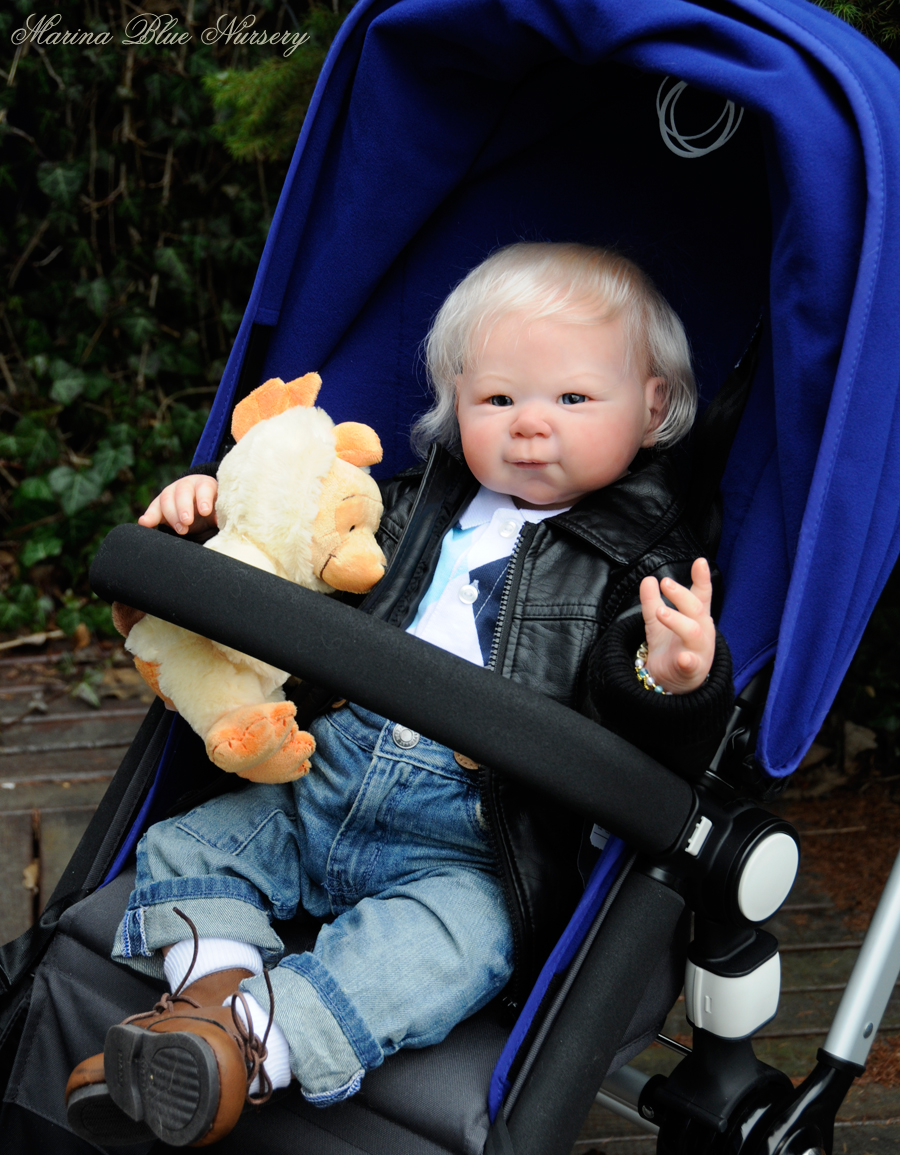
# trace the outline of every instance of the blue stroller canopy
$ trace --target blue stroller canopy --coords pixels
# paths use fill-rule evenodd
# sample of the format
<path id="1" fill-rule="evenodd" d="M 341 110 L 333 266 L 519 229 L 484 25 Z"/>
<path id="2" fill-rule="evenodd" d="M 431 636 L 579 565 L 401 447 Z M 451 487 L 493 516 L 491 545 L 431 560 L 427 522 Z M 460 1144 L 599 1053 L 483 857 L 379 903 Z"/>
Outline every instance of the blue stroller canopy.
<path id="1" fill-rule="evenodd" d="M 384 476 L 410 464 L 410 419 L 429 405 L 418 350 L 431 319 L 452 285 L 494 248 L 521 238 L 615 244 L 645 266 L 683 318 L 692 343 L 703 405 L 710 401 L 745 347 L 762 311 L 766 319 L 759 369 L 723 482 L 725 524 L 719 559 L 727 584 L 720 624 L 733 650 L 738 689 L 775 655 L 774 675 L 756 755 L 772 776 L 793 771 L 824 718 L 899 549 L 900 473 L 896 410 L 900 352 L 897 302 L 900 285 L 900 72 L 867 40 L 805 0 L 453 0 L 360 0 L 343 27 L 323 69 L 274 218 L 254 289 L 196 460 L 210 460 L 220 443 L 254 324 L 272 331 L 260 378 L 322 372 L 321 404 L 337 420 L 363 420 L 377 428 L 385 447 Z"/>

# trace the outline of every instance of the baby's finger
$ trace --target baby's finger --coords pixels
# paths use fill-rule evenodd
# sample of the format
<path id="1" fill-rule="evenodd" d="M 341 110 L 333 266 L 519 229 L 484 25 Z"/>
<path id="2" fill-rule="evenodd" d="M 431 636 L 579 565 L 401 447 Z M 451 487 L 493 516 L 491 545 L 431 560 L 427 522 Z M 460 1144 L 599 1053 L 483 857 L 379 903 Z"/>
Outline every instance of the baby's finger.
<path id="1" fill-rule="evenodd" d="M 657 619 L 677 636 L 684 646 L 691 651 L 700 649 L 704 643 L 704 633 L 699 623 L 691 617 L 672 609 L 662 604 L 657 610 Z"/>
<path id="2" fill-rule="evenodd" d="M 676 663 L 680 671 L 685 674 L 690 675 L 698 668 L 700 660 L 698 656 L 690 651 L 685 650 L 680 652 L 676 660 Z"/>
<path id="3" fill-rule="evenodd" d="M 664 578 L 661 584 L 662 594 L 671 601 L 680 612 L 691 617 L 698 617 L 708 613 L 708 604 L 704 603 L 696 594 L 693 589 L 689 590 L 671 578 Z"/>
<path id="4" fill-rule="evenodd" d="M 191 493 L 189 503 L 185 501 L 183 494 L 179 492 L 180 483 L 173 483 L 160 494 L 159 499 L 164 521 L 178 533 L 185 533 L 193 519 L 193 494 Z M 187 503 L 189 510 L 184 508 Z"/>
<path id="5" fill-rule="evenodd" d="M 705 558 L 696 558 L 691 568 L 692 591 L 704 604 L 708 611 L 712 598 L 712 582 L 709 564 Z"/>
<path id="6" fill-rule="evenodd" d="M 204 517 L 213 513 L 217 492 L 217 481 L 211 477 L 197 483 L 196 494 L 197 511 Z"/>
<path id="7" fill-rule="evenodd" d="M 162 516 L 159 497 L 156 497 L 150 504 L 142 515 L 138 518 L 138 523 L 146 527 L 154 527 L 160 524 Z"/>
<path id="8" fill-rule="evenodd" d="M 646 577 L 641 581 L 640 594 L 642 616 L 646 627 L 657 620 L 657 610 L 664 605 L 661 597 L 659 584 L 654 577 Z"/>

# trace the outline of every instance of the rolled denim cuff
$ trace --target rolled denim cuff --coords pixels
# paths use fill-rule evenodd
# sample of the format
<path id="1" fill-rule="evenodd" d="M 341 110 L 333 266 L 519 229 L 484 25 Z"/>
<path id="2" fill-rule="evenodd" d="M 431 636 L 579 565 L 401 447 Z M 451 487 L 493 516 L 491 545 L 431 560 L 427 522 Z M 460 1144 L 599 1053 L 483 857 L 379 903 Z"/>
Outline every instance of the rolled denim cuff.
<path id="1" fill-rule="evenodd" d="M 384 1053 L 354 1006 L 337 985 L 327 968 L 314 956 L 308 953 L 289 956 L 269 974 L 274 995 L 275 1019 L 289 1042 L 292 1072 L 300 1083 L 303 1096 L 314 1105 L 326 1106 L 355 1094 L 365 1072 L 382 1064 Z M 269 1003 L 265 980 L 261 976 L 242 981 L 241 989 L 246 990 L 268 1011 Z"/>
<path id="2" fill-rule="evenodd" d="M 211 876 L 199 879 L 179 878 L 148 884 L 133 892 L 123 919 L 117 930 L 112 953 L 113 960 L 126 963 L 133 969 L 154 978 L 165 979 L 160 948 L 192 937 L 190 927 L 175 911 L 175 906 L 193 921 L 200 937 L 225 937 L 258 947 L 265 965 L 274 966 L 284 953 L 283 943 L 271 927 L 267 907 L 256 888 L 242 879 Z"/>

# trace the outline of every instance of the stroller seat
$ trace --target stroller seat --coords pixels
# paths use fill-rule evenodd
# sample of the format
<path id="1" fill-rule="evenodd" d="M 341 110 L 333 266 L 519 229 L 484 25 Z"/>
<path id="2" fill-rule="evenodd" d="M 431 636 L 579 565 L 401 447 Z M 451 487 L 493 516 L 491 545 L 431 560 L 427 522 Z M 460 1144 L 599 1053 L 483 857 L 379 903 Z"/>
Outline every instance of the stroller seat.
<path id="1" fill-rule="evenodd" d="M 297 1086 L 278 1093 L 264 1112 L 248 1111 L 230 1136 L 216 1146 L 222 1152 L 280 1152 L 290 1145 L 325 1155 L 349 1155 L 362 1149 L 387 1155 L 482 1155 L 489 1130 L 488 1092 L 492 1074 L 510 1033 L 509 1016 L 498 1000 L 458 1025 L 438 1046 L 398 1052 L 367 1074 L 360 1094 L 325 1110 L 306 1103 Z M 21 1143 L 22 1152 L 41 1149 L 52 1133 L 54 1155 L 73 1155 L 89 1150 L 87 1143 L 65 1131 L 64 1085 L 73 1066 L 101 1050 L 109 1024 L 150 1008 L 166 986 L 110 960 L 113 940 L 133 885 L 133 867 L 65 912 L 35 981 L 20 1047 L 12 1073 L 4 1118 L 6 1142 Z M 651 1042 L 675 996 L 672 979 L 682 964 L 683 953 L 663 963 L 615 1061 L 618 1067 Z M 311 948 L 317 929 L 316 921 L 302 915 L 290 922 L 273 924 L 290 954 Z M 138 1155 L 165 1148 L 147 1144 L 128 1148 Z M 34 1116 L 43 1120 L 45 1125 L 33 1125 Z"/>
<path id="2" fill-rule="evenodd" d="M 440 1047 L 400 1052 L 367 1077 L 364 1094 L 326 1111 L 308 1105 L 296 1089 L 281 1094 L 266 1110 L 266 1130 L 277 1136 L 289 1128 L 297 1141 L 297 1126 L 315 1136 L 315 1145 L 304 1148 L 339 1153 L 357 1151 L 352 1138 L 360 1132 L 376 1135 L 379 1148 L 397 1155 L 479 1155 L 488 1132 L 487 1085 L 508 1034 L 494 1005 L 458 1026 Z M 133 885 L 134 871 L 128 869 L 107 885 L 65 912 L 36 981 L 23 1038 L 31 1042 L 20 1049 L 11 1081 L 17 1088 L 14 1105 L 65 1128 L 63 1090 L 70 1070 L 83 1059 L 102 1050 L 109 1024 L 150 1008 L 166 986 L 110 961 L 113 939 Z M 314 940 L 316 928 L 308 921 L 274 924 L 289 951 L 305 950 Z M 257 1112 L 250 1112 L 219 1150 L 264 1150 L 256 1144 Z M 55 1138 L 53 1152 L 86 1151 L 88 1145 L 68 1133 Z M 18 1112 L 11 1112 L 3 1129 L 8 1143 L 15 1134 Z M 24 1143 L 27 1132 L 22 1132 L 23 1150 L 41 1150 L 39 1139 Z M 130 1148 L 138 1155 L 146 1148 Z"/>

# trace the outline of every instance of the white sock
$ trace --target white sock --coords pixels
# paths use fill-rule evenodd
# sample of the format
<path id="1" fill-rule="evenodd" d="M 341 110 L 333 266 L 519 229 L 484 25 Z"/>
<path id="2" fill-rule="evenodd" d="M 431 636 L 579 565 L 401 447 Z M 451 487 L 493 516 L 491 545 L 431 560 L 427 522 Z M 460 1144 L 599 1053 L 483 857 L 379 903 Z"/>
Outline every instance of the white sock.
<path id="1" fill-rule="evenodd" d="M 261 974 L 263 969 L 261 954 L 255 946 L 223 938 L 204 938 L 199 939 L 197 958 L 193 968 L 190 972 L 189 982 L 193 982 L 215 972 L 235 968 L 242 968 L 250 971 L 255 975 Z M 164 961 L 164 971 L 171 991 L 175 991 L 188 973 L 193 955 L 194 945 L 192 940 L 184 940 L 173 945 L 166 955 Z"/>
<path id="2" fill-rule="evenodd" d="M 268 1055 L 263 1064 L 274 1089 L 289 1086 L 292 1077 L 289 1046 L 286 1037 L 277 1023 L 273 1019 L 266 1041 Z M 265 1035 L 269 1020 L 269 1013 L 263 1009 L 254 997 L 244 990 L 242 993 L 250 1012 L 253 1031 L 261 1040 Z M 238 999 L 235 1003 L 235 1010 L 247 1027 L 243 1003 Z M 248 1089 L 251 1094 L 256 1094 L 260 1088 L 259 1076 L 256 1076 Z M 234 998 L 233 994 L 224 1000 L 223 1006 L 228 1006 Z"/>

